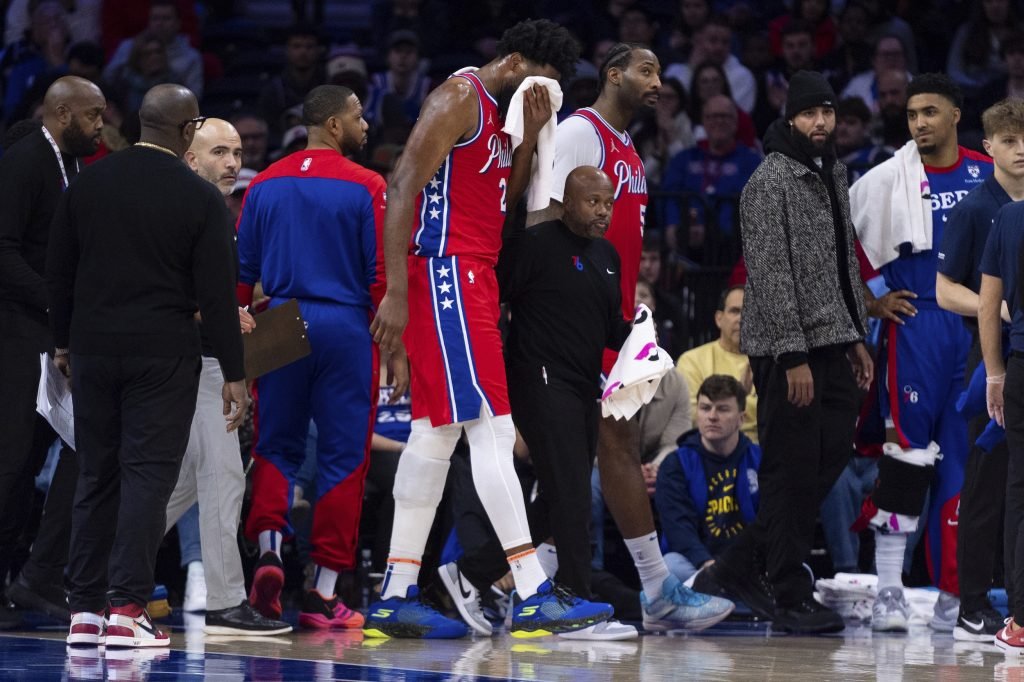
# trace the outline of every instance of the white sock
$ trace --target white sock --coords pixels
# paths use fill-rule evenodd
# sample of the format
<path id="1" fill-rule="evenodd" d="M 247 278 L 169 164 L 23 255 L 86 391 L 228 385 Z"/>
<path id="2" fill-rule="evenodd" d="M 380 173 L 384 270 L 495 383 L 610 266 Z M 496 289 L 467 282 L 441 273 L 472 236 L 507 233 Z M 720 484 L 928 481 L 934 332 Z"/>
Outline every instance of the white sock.
<path id="1" fill-rule="evenodd" d="M 663 581 L 669 577 L 670 573 L 664 559 L 659 545 L 657 533 L 652 533 L 646 536 L 635 538 L 625 539 L 625 543 L 632 557 L 640 577 L 643 592 L 651 599 L 660 598 Z"/>
<path id="2" fill-rule="evenodd" d="M 408 587 L 417 583 L 419 573 L 421 565 L 420 561 L 416 560 L 389 557 L 381 592 L 382 599 L 388 599 L 394 597 L 406 598 Z"/>
<path id="3" fill-rule="evenodd" d="M 190 578 L 195 574 L 205 577 L 203 565 L 202 561 L 193 561 L 188 564 L 187 569 L 187 576 Z"/>
<path id="4" fill-rule="evenodd" d="M 546 575 L 550 578 L 554 578 L 557 573 L 559 563 L 558 562 L 557 550 L 555 546 L 546 542 L 537 545 L 536 552 L 539 561 Z"/>
<path id="5" fill-rule="evenodd" d="M 894 533 L 886 534 L 875 532 L 875 559 L 878 582 L 877 588 L 878 592 L 887 587 L 903 587 L 902 578 L 902 569 L 907 541 L 907 535 L 902 533 Z"/>
<path id="6" fill-rule="evenodd" d="M 330 569 L 317 565 L 314 577 L 315 589 L 326 599 L 330 599 L 334 597 L 336 593 L 336 584 L 338 573 Z"/>
<path id="7" fill-rule="evenodd" d="M 275 553 L 280 559 L 281 553 L 281 544 L 283 539 L 283 535 L 280 531 L 266 530 L 260 532 L 258 536 L 259 546 L 261 556 L 269 551 Z"/>
<path id="8" fill-rule="evenodd" d="M 537 593 L 539 586 L 548 579 L 537 556 L 536 550 L 530 549 L 508 558 L 519 598 L 525 600 Z"/>

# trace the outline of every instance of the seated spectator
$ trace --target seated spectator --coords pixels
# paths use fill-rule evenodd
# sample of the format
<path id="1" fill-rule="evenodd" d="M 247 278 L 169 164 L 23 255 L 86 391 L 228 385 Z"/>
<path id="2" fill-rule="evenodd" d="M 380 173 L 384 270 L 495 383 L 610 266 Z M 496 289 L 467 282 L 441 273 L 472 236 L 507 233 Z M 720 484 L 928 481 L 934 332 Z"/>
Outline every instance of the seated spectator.
<path id="1" fill-rule="evenodd" d="M 840 101 L 837 108 L 835 138 L 837 155 L 847 168 L 848 181 L 851 185 L 871 168 L 892 156 L 894 152 L 892 148 L 876 144 L 870 138 L 871 115 L 866 105 L 858 98 L 848 98 Z"/>
<path id="2" fill-rule="evenodd" d="M 853 0 L 845 5 L 838 18 L 838 44 L 834 50 L 820 59 L 821 66 L 836 92 L 842 92 L 853 76 L 870 68 L 872 50 L 867 38 L 869 26 L 869 11 L 857 0 Z"/>
<path id="3" fill-rule="evenodd" d="M 269 127 L 270 133 L 276 141 L 287 127 L 284 123 L 283 116 L 287 110 L 301 104 L 310 90 L 326 81 L 325 75 L 320 65 L 320 43 L 319 34 L 315 27 L 303 24 L 295 24 L 289 28 L 286 36 L 285 47 L 286 64 L 281 74 L 272 78 L 260 93 L 258 108 Z"/>
<path id="4" fill-rule="evenodd" d="M 643 303 L 651 309 L 656 326 L 659 344 L 675 359 L 684 351 L 687 341 L 687 325 L 680 300 L 663 286 L 662 255 L 663 245 L 659 234 L 652 231 L 646 231 L 643 238 L 638 284 L 636 292 L 636 304 Z"/>
<path id="5" fill-rule="evenodd" d="M 661 182 L 663 171 L 669 160 L 684 149 L 691 147 L 695 144 L 691 121 L 687 113 L 687 98 L 685 89 L 677 79 L 664 79 L 659 90 L 657 104 L 630 127 L 630 134 L 643 161 L 648 183 L 658 186 Z"/>
<path id="6" fill-rule="evenodd" d="M 643 4 L 637 3 L 624 10 L 619 21 L 618 34 L 620 42 L 640 44 L 653 48 L 657 47 L 655 43 L 657 34 L 660 26 L 654 13 Z"/>
<path id="7" fill-rule="evenodd" d="M 681 0 L 676 22 L 669 35 L 669 56 L 680 62 L 687 60 L 691 51 L 696 31 L 700 29 L 712 14 L 711 0 Z"/>
<path id="8" fill-rule="evenodd" d="M 695 35 L 694 46 L 687 62 L 669 65 L 664 72 L 664 78 L 675 78 L 684 84 L 691 93 L 694 89 L 693 82 L 697 67 L 705 61 L 709 61 L 722 68 L 728 80 L 733 99 L 740 108 L 748 113 L 753 110 L 757 93 L 756 82 L 752 73 L 731 53 L 732 41 L 732 30 L 726 19 L 720 16 L 711 16 Z"/>
<path id="9" fill-rule="evenodd" d="M 1005 98 L 1024 98 L 1024 32 L 1017 32 L 1005 37 L 1001 43 L 1001 52 L 1005 65 L 1005 71 L 1003 75 L 992 82 L 976 96 L 965 100 L 962 119 L 967 128 L 981 131 L 981 114 L 989 107 Z"/>
<path id="10" fill-rule="evenodd" d="M 686 381 L 691 397 L 691 410 L 696 413 L 696 398 L 699 388 L 707 378 L 713 375 L 729 375 L 740 381 L 746 393 L 745 408 L 742 430 L 752 441 L 757 442 L 757 398 L 753 383 L 752 371 L 747 356 L 740 352 L 740 330 L 744 293 L 743 286 L 732 286 L 722 293 L 715 316 L 715 324 L 720 331 L 720 338 L 686 352 L 679 358 L 676 368 Z"/>
<path id="11" fill-rule="evenodd" d="M 692 195 L 683 200 L 671 199 L 666 202 L 665 221 L 666 242 L 670 249 L 693 252 L 702 250 L 706 241 L 708 225 L 716 230 L 715 238 L 725 242 L 735 237 L 735 211 L 738 201 L 730 200 L 738 196 L 749 178 L 762 160 L 758 153 L 739 143 L 737 132 L 737 108 L 724 94 L 709 99 L 702 109 L 702 123 L 707 137 L 695 146 L 681 152 L 671 160 L 664 176 L 663 190 L 667 192 L 686 192 Z M 689 224 L 689 234 L 676 236 L 679 226 Z M 681 213 L 684 209 L 688 211 L 689 222 L 683 222 Z M 706 208 L 714 211 L 713 216 L 707 216 Z M 703 200 L 694 197 L 697 193 Z"/>
<path id="12" fill-rule="evenodd" d="M 32 11 L 30 29 L 22 38 L 6 46 L 0 54 L 0 75 L 2 79 L 4 120 L 12 123 L 14 114 L 26 93 L 32 86 L 35 79 L 52 70 L 63 69 L 65 62 L 65 51 L 69 40 L 65 10 L 59 2 L 47 1 L 38 4 Z"/>
<path id="13" fill-rule="evenodd" d="M 746 391 L 733 376 L 712 375 L 703 382 L 697 392 L 696 429 L 681 436 L 677 451 L 666 458 L 658 471 L 655 498 L 665 549 L 665 558 L 671 572 L 682 581 L 689 579 L 697 570 L 713 563 L 715 556 L 723 550 L 756 515 L 758 504 L 758 472 L 761 460 L 761 448 L 739 431 L 745 408 Z"/>
<path id="14" fill-rule="evenodd" d="M 784 57 L 786 29 L 796 22 L 804 22 L 811 32 L 812 40 L 813 58 L 821 59 L 830 53 L 835 48 L 838 38 L 836 25 L 829 13 L 829 0 L 795 0 L 793 12 L 778 17 L 769 22 L 768 27 L 772 50 L 776 57 Z"/>
<path id="15" fill-rule="evenodd" d="M 897 149 L 911 138 L 906 118 L 907 88 L 911 77 L 905 70 L 895 70 L 883 71 L 877 78 L 878 109 L 872 120 L 872 137 L 876 143 Z"/>
<path id="16" fill-rule="evenodd" d="M 154 34 L 144 33 L 134 38 L 128 60 L 120 64 L 112 71 L 107 72 L 112 96 L 123 111 L 138 111 L 144 96 L 153 86 L 166 83 L 180 83 L 181 77 L 171 68 L 165 43 Z"/>
<path id="17" fill-rule="evenodd" d="M 755 124 L 759 130 L 765 130 L 776 119 L 783 114 L 788 88 L 789 77 L 801 70 L 817 70 L 814 43 L 814 33 L 810 24 L 800 19 L 795 19 L 786 24 L 780 36 L 782 53 L 776 64 L 764 72 L 763 79 L 758 88 L 758 101 L 754 114 Z"/>
<path id="18" fill-rule="evenodd" d="M 694 73 L 687 110 L 691 122 L 695 124 L 694 139 L 699 141 L 706 138 L 706 132 L 701 122 L 704 103 L 714 95 L 724 95 L 734 101 L 732 91 L 723 68 L 711 62 L 704 62 L 699 65 Z M 752 148 L 759 148 L 758 135 L 751 115 L 737 107 L 737 139 L 743 144 Z"/>
<path id="19" fill-rule="evenodd" d="M 352 90 L 361 101 L 367 101 L 368 90 L 369 86 L 367 70 L 364 60 L 359 56 L 357 47 L 353 45 L 333 48 L 329 54 L 326 65 L 326 76 L 328 84 L 345 86 Z"/>
<path id="20" fill-rule="evenodd" d="M 172 0 L 153 0 L 150 7 L 148 25 L 144 33 L 160 41 L 164 47 L 168 69 L 176 75 L 177 80 L 173 81 L 184 85 L 191 90 L 197 98 L 201 98 L 204 84 L 203 77 L 203 61 L 198 51 L 191 46 L 187 37 L 181 33 L 181 18 L 177 3 Z M 122 41 L 108 63 L 104 73 L 106 80 L 112 82 L 118 74 L 133 57 L 140 35 Z"/>
<path id="21" fill-rule="evenodd" d="M 257 113 L 249 111 L 241 111 L 232 116 L 230 121 L 235 127 L 241 137 L 243 150 L 242 166 L 258 171 L 264 170 L 269 162 L 268 152 L 269 144 L 269 127 L 266 120 Z"/>
<path id="22" fill-rule="evenodd" d="M 970 20 L 958 28 L 949 49 L 946 72 L 967 93 L 977 92 L 987 84 L 1006 74 L 1006 65 L 1002 58 L 1002 41 L 1021 27 L 1016 5 L 1007 0 L 974 3 Z"/>
<path id="23" fill-rule="evenodd" d="M 368 101 L 363 116 L 371 126 L 388 128 L 391 134 L 384 136 L 386 142 L 400 143 L 404 141 L 419 115 L 422 104 L 431 87 L 430 79 L 420 70 L 419 39 L 413 31 L 402 30 L 393 32 L 388 38 L 386 61 L 388 70 L 373 74 L 370 79 Z"/>
<path id="24" fill-rule="evenodd" d="M 871 44 L 876 44 L 882 38 L 888 36 L 894 36 L 899 39 L 904 50 L 906 62 L 906 70 L 913 74 L 918 72 L 916 43 L 913 30 L 908 22 L 896 15 L 894 3 L 888 0 L 859 0 L 868 12 L 868 28 L 867 37 Z"/>
<path id="25" fill-rule="evenodd" d="M 878 112 L 880 107 L 879 96 L 879 79 L 882 74 L 888 71 L 901 71 L 906 72 L 908 81 L 912 78 L 907 68 L 906 52 L 902 42 L 898 37 L 892 35 L 883 36 L 875 43 L 872 60 L 872 68 L 853 77 L 841 93 L 841 98 L 859 97 L 869 108 L 873 112 Z"/>
<path id="26" fill-rule="evenodd" d="M 66 24 L 71 42 L 98 42 L 100 38 L 100 23 L 99 18 L 102 0 L 59 0 L 65 11 Z M 32 10 L 43 4 L 29 0 L 10 0 L 7 5 L 3 38 L 3 44 L 8 45 L 16 42 L 30 30 Z"/>

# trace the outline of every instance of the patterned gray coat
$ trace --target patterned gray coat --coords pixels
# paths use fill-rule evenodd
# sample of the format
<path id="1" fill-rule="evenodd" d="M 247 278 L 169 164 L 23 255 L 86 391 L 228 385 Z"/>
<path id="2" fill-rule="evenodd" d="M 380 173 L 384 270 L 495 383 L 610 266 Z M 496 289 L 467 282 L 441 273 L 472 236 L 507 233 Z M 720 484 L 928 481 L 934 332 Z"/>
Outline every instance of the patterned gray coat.
<path id="1" fill-rule="evenodd" d="M 741 350 L 749 356 L 771 356 L 777 360 L 783 353 L 804 352 L 821 347 L 864 340 L 849 314 L 840 286 L 836 256 L 837 243 L 828 191 L 820 176 L 798 161 L 778 152 L 769 154 L 756 170 L 742 192 L 740 204 L 740 217 L 744 256 L 748 272 L 741 328 Z M 866 313 L 854 244 L 855 237 L 850 215 L 846 166 L 837 161 L 833 168 L 835 186 L 846 228 L 848 270 L 862 328 L 866 328 Z"/>

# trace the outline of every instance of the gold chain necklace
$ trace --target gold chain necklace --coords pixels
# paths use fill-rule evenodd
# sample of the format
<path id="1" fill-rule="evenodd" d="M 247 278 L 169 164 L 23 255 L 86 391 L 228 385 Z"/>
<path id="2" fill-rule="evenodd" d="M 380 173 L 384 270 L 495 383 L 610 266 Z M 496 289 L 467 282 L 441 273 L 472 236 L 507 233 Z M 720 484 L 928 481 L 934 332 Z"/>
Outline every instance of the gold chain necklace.
<path id="1" fill-rule="evenodd" d="M 155 144 L 147 142 L 141 141 L 134 144 L 134 146 L 137 146 L 149 148 L 163 152 L 175 157 L 175 158 L 179 158 L 177 154 L 168 148 Z"/>

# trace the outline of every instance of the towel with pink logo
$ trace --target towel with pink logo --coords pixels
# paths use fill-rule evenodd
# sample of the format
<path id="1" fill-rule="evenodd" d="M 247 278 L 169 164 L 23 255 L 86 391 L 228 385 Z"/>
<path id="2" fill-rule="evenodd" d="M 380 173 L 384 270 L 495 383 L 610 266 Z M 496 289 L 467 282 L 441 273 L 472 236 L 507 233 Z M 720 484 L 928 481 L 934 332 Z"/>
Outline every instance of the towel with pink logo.
<path id="1" fill-rule="evenodd" d="M 652 312 L 642 303 L 636 309 L 632 329 L 621 349 L 617 360 L 605 382 L 602 394 L 602 413 L 605 418 L 611 416 L 617 419 L 630 419 L 645 405 L 652 400 L 663 376 L 674 369 L 674 364 L 668 352 L 658 346 Z"/>

